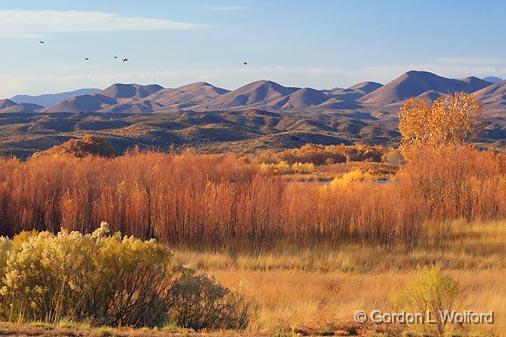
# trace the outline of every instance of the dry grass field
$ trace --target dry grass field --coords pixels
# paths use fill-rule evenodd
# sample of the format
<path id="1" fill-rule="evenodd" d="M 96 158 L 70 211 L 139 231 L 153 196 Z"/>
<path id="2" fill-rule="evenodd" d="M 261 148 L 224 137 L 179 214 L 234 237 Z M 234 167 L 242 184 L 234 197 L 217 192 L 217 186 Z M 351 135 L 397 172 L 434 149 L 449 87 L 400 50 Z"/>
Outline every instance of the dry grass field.
<path id="1" fill-rule="evenodd" d="M 207 252 L 175 251 L 176 261 L 205 270 L 230 287 L 243 290 L 250 296 L 260 300 L 260 314 L 255 326 L 261 331 L 269 331 L 299 329 L 311 332 L 334 331 L 338 322 L 352 322 L 354 311 L 360 309 L 368 311 L 375 309 L 394 310 L 392 297 L 420 267 L 436 265 L 456 279 L 461 287 L 461 307 L 481 311 L 495 310 L 497 324 L 488 328 L 498 333 L 506 331 L 506 233 L 506 223 L 469 224 L 456 224 L 459 233 L 452 239 L 447 240 L 441 248 L 426 248 L 407 251 L 401 247 L 380 247 L 344 246 L 337 248 L 308 249 L 303 251 L 291 250 L 249 255 L 232 255 L 225 252 Z"/>

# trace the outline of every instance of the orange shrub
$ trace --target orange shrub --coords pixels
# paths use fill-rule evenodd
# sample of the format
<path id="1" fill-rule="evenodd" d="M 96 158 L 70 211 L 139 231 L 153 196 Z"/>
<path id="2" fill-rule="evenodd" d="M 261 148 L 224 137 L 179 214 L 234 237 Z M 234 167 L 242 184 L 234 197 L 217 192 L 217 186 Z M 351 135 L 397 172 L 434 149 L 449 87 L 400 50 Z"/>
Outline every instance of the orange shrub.
<path id="1" fill-rule="evenodd" d="M 482 152 L 467 147 L 450 150 L 420 150 L 402 169 L 397 178 L 385 184 L 369 179 L 357 179 L 328 188 L 315 183 L 292 183 L 283 181 L 272 173 L 262 171 L 257 164 L 247 164 L 232 155 L 202 155 L 186 152 L 182 154 L 147 152 L 134 152 L 116 158 L 43 156 L 22 162 L 14 159 L 0 159 L 0 234 L 10 236 L 23 230 L 37 229 L 57 232 L 61 227 L 88 233 L 103 221 L 109 222 L 113 230 L 143 238 L 155 238 L 165 243 L 199 247 L 235 246 L 240 247 L 272 246 L 280 242 L 305 246 L 321 243 L 357 242 L 387 244 L 397 242 L 412 247 L 421 242 L 436 241 L 446 234 L 446 224 L 455 219 L 503 219 L 506 215 L 506 155 L 502 153 Z"/>

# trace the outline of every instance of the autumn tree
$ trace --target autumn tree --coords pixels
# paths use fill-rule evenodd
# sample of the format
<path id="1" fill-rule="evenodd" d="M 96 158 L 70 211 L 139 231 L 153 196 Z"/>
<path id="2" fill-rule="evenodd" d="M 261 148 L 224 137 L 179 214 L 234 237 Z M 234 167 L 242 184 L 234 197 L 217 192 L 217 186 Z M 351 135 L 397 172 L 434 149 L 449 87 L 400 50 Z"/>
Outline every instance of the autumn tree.
<path id="1" fill-rule="evenodd" d="M 402 138 L 402 148 L 404 155 L 415 147 L 423 145 L 428 145 L 434 148 L 445 146 L 457 146 L 473 140 L 479 135 L 483 128 L 483 124 L 481 123 L 482 109 L 481 105 L 472 95 L 461 92 L 441 97 L 432 103 L 425 98 L 412 98 L 405 103 L 400 110 L 399 115 L 399 127 Z"/>

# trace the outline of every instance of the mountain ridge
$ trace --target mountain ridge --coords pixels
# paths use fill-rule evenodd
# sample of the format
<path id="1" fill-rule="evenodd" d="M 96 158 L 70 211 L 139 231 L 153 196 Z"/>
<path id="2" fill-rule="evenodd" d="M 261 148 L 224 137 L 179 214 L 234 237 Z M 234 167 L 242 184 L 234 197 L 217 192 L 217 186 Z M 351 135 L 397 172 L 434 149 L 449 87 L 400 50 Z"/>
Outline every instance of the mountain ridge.
<path id="1" fill-rule="evenodd" d="M 96 88 L 84 88 L 80 89 L 58 93 L 37 95 L 17 95 L 9 99 L 12 101 L 19 104 L 25 103 L 28 104 L 34 104 L 39 105 L 43 107 L 47 107 L 58 103 L 66 99 L 77 96 L 82 95 L 89 94 L 98 93 L 103 90 Z"/>
<path id="2" fill-rule="evenodd" d="M 23 104 L 18 106 L 0 107 L 0 112 L 90 112 L 139 113 L 196 111 L 198 112 L 256 108 L 271 111 L 295 111 L 317 113 L 334 113 L 352 111 L 359 111 L 377 115 L 392 114 L 407 98 L 418 97 L 434 100 L 445 94 L 461 91 L 473 94 L 494 85 L 500 87 L 504 81 L 492 83 L 473 76 L 457 79 L 446 78 L 426 71 L 410 70 L 384 85 L 370 81 L 361 82 L 346 88 L 336 88 L 328 90 L 320 90 L 308 87 L 304 88 L 284 86 L 271 80 L 259 80 L 233 90 L 224 89 L 205 82 L 192 83 L 175 88 L 166 88 L 157 84 L 116 83 L 98 92 L 93 88 L 91 93 L 69 97 L 48 107 Z M 501 98 L 501 89 L 487 94 L 475 94 L 481 100 L 485 107 L 495 110 L 506 109 L 506 101 Z M 60 93 L 66 95 L 72 92 Z"/>
<path id="3" fill-rule="evenodd" d="M 484 88 L 492 83 L 480 79 L 476 77 L 467 77 L 463 79 L 450 79 L 425 71 L 416 71 L 412 70 L 405 73 L 383 86 L 359 99 L 360 102 L 366 104 L 374 106 L 387 106 L 391 104 L 402 102 L 410 98 L 419 96 L 431 91 L 443 94 L 447 94 L 462 91 L 467 93 L 471 93 Z"/>

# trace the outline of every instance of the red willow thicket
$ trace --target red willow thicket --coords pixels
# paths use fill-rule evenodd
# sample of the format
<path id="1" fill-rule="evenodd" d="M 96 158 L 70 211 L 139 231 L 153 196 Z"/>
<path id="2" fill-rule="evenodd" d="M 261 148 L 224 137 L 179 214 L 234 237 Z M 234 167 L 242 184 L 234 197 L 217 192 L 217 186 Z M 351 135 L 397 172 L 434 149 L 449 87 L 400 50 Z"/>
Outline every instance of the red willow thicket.
<path id="1" fill-rule="evenodd" d="M 23 230 L 35 229 L 56 232 L 62 227 L 91 233 L 103 220 L 109 222 L 115 230 L 142 238 L 155 238 L 166 243 L 204 248 L 231 245 L 242 247 L 272 246 L 280 242 L 305 246 L 323 243 L 333 244 L 350 242 L 387 244 L 396 243 L 413 246 L 428 239 L 435 241 L 446 234 L 448 221 L 462 218 L 467 220 L 502 219 L 506 216 L 506 157 L 503 153 L 479 152 L 470 148 L 461 148 L 456 150 L 422 151 L 412 157 L 393 182 L 385 184 L 366 182 L 323 187 L 316 184 L 286 182 L 230 155 L 166 154 L 152 152 L 134 153 L 114 158 L 52 156 L 41 156 L 24 162 L 13 159 L 0 159 L 0 235 L 12 235 Z"/>

